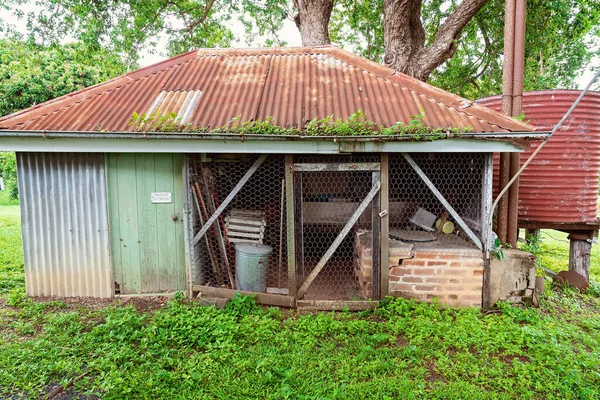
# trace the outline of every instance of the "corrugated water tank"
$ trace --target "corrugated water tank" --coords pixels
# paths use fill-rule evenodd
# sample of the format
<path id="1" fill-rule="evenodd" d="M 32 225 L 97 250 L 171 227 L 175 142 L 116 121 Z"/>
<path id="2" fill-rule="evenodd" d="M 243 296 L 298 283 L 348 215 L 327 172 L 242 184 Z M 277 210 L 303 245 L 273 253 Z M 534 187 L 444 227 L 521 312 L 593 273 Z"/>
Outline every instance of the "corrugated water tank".
<path id="1" fill-rule="evenodd" d="M 597 219 L 598 183 L 600 168 L 600 92 L 588 92 L 560 130 L 555 133 L 521 176 L 519 185 L 519 220 L 561 223 L 594 223 Z M 537 127 L 537 131 L 550 131 L 568 110 L 581 92 L 577 90 L 551 90 L 524 93 L 523 108 L 526 120 Z M 478 103 L 499 111 L 503 108 L 501 95 L 478 100 Z M 498 155 L 494 157 L 494 194 L 498 194 Z M 541 142 L 536 142 L 520 156 L 522 165 Z"/>

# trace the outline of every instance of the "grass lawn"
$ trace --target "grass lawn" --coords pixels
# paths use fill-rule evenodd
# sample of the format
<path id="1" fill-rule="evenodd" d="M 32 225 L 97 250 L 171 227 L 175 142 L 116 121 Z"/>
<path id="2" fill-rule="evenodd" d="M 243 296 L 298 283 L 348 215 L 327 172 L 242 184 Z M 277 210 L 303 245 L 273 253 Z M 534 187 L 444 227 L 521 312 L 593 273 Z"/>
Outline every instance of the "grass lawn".
<path id="1" fill-rule="evenodd" d="M 74 383 L 66 395 L 82 398 L 255 399 L 415 399 L 428 398 L 451 399 L 600 399 L 600 296 L 548 289 L 541 299 L 541 309 L 521 309 L 500 304 L 496 312 L 485 314 L 476 309 L 442 309 L 436 304 L 423 304 L 401 299 L 392 300 L 374 312 L 305 314 L 273 308 L 259 308 L 247 297 L 236 298 L 223 310 L 188 302 L 179 296 L 165 305 L 138 310 L 140 303 L 103 302 L 32 301 L 24 295 L 18 212 L 11 208 L 0 208 L 0 398 L 39 398 L 58 384 Z"/>

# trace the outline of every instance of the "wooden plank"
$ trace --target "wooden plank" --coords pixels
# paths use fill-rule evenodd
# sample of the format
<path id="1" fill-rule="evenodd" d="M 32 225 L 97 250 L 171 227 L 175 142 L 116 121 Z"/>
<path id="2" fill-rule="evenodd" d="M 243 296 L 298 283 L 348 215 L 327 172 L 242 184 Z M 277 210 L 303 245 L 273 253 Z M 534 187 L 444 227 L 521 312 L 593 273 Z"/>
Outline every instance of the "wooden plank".
<path id="1" fill-rule="evenodd" d="M 202 297 L 222 297 L 230 299 L 234 297 L 237 292 L 247 296 L 253 296 L 256 302 L 260 304 L 271 305 L 291 308 L 295 307 L 295 300 L 294 296 L 265 293 L 250 292 L 242 291 L 226 288 L 220 288 L 208 286 L 194 285 L 193 290 L 200 293 Z"/>
<path id="2" fill-rule="evenodd" d="M 333 162 L 331 163 L 299 163 L 293 164 L 292 170 L 295 172 L 305 172 L 348 171 L 379 171 L 380 167 L 380 163 L 337 163 Z"/>
<path id="3" fill-rule="evenodd" d="M 304 195 L 303 190 L 303 173 L 295 172 L 293 173 L 294 195 L 294 199 L 293 203 L 294 211 L 295 246 L 296 262 L 296 274 L 305 275 L 304 252 L 304 237 L 305 211 L 303 199 Z M 296 278 L 296 291 L 293 293 L 297 293 L 298 283 L 298 278 Z"/>
<path id="4" fill-rule="evenodd" d="M 285 155 L 285 186 L 286 208 L 286 225 L 287 247 L 288 273 L 288 286 L 290 295 L 295 296 L 297 287 L 296 274 L 296 254 L 295 231 L 295 220 L 294 213 L 295 209 L 294 204 L 294 184 L 292 168 L 293 162 L 293 155 Z"/>
<path id="5" fill-rule="evenodd" d="M 381 271 L 380 244 L 382 240 L 380 233 L 381 223 L 379 214 L 380 212 L 380 192 L 377 192 L 372 202 L 372 277 L 373 287 L 372 298 L 377 300 L 381 299 Z M 380 176 L 380 172 L 373 172 L 372 181 L 373 186 L 378 184 L 381 185 Z"/>
<path id="6" fill-rule="evenodd" d="M 177 290 L 185 290 L 186 286 L 186 272 L 185 247 L 184 243 L 185 239 L 184 228 L 184 195 L 183 166 L 183 155 L 175 153 L 173 156 L 173 200 L 174 212 L 173 216 L 177 216 L 177 220 L 174 223 L 175 232 L 176 270 L 177 273 L 175 282 Z"/>
<path id="7" fill-rule="evenodd" d="M 481 239 L 484 246 L 484 250 L 486 253 L 493 244 L 489 236 L 491 233 L 489 230 L 490 213 L 492 212 L 493 194 L 493 153 L 487 153 L 485 156 L 485 160 L 482 179 L 482 194 L 481 215 L 482 215 L 480 227 Z M 468 225 L 470 223 L 466 221 Z"/>
<path id="8" fill-rule="evenodd" d="M 157 228 L 160 233 L 158 244 L 159 261 L 156 273 L 157 279 L 155 292 L 162 292 L 179 289 L 176 284 L 177 270 L 177 258 L 176 225 L 177 221 L 173 221 L 173 218 L 176 213 L 174 190 L 175 185 L 174 176 L 173 159 L 174 155 L 170 154 L 155 154 L 155 169 L 152 174 L 156 182 L 156 190 L 162 192 L 168 192 L 172 193 L 172 203 L 162 204 L 155 204 L 157 213 Z M 148 172 L 138 171 L 141 173 L 150 173 Z"/>
<path id="9" fill-rule="evenodd" d="M 262 154 L 255 162 L 238 183 L 225 199 L 221 205 L 217 209 L 204 225 L 198 234 L 194 237 L 194 245 L 198 243 L 201 238 L 217 219 L 229 204 L 235 196 L 237 194 L 265 160 L 267 156 L 266 154 Z"/>
<path id="10" fill-rule="evenodd" d="M 297 294 L 299 299 L 303 296 L 318 274 L 319 274 L 333 254 L 347 235 L 361 215 L 377 194 L 380 188 L 380 182 L 377 182 L 362 202 L 351 218 L 347 223 L 315 267 L 311 272 L 299 289 Z"/>
<path id="11" fill-rule="evenodd" d="M 138 293 L 141 291 L 140 261 L 139 246 L 139 221 L 137 203 L 137 186 L 131 183 L 136 182 L 136 171 L 135 154 L 127 154 L 123 153 L 118 155 L 117 170 L 118 180 L 117 184 L 119 208 L 119 215 L 121 227 L 121 233 L 120 242 L 123 266 L 123 279 L 121 287 L 121 294 Z"/>
<path id="12" fill-rule="evenodd" d="M 376 308 L 380 305 L 378 301 L 347 301 L 325 300 L 297 300 L 296 305 L 299 310 L 308 311 L 343 311 L 341 310 L 358 311 L 371 310 Z"/>
<path id="13" fill-rule="evenodd" d="M 109 229 L 111 244 L 111 255 L 113 266 L 113 277 L 115 282 L 122 288 L 123 276 L 123 265 L 121 252 L 120 229 L 121 230 L 118 189 L 118 181 L 117 164 L 118 154 L 105 154 L 108 203 L 109 223 Z"/>
<path id="14" fill-rule="evenodd" d="M 382 153 L 380 157 L 381 168 L 380 172 L 381 176 L 380 205 L 382 216 L 380 222 L 381 226 L 380 255 L 380 280 L 381 284 L 380 289 L 381 298 L 383 298 L 389 294 L 389 222 L 390 218 L 389 189 L 389 157 L 388 153 Z"/>
<path id="15" fill-rule="evenodd" d="M 140 292 L 144 293 L 155 292 L 163 292 L 159 285 L 159 278 L 158 274 L 159 264 L 159 248 L 161 244 L 158 235 L 158 233 L 161 228 L 158 221 L 157 212 L 158 204 L 152 204 L 150 200 L 150 193 L 159 191 L 156 187 L 156 180 L 154 175 L 155 167 L 155 154 L 148 154 L 140 153 L 135 155 L 136 167 L 136 183 L 137 195 L 136 199 L 128 199 L 131 201 L 137 201 L 138 206 L 139 228 L 140 275 L 141 279 L 141 287 Z"/>
<path id="16" fill-rule="evenodd" d="M 481 242 L 474 233 L 438 190 L 430 179 L 426 175 L 422 169 L 418 166 L 409 154 L 405 153 L 401 153 L 406 160 L 411 166 L 432 192 L 452 216 L 457 223 L 480 250 L 483 250 L 483 246 Z"/>

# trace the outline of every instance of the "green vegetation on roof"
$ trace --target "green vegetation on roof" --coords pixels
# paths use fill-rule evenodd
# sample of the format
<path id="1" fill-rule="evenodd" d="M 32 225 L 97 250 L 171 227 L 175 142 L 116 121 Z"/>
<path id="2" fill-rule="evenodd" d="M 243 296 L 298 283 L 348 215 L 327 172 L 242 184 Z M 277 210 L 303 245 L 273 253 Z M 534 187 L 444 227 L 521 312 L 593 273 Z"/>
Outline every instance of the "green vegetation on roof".
<path id="1" fill-rule="evenodd" d="M 412 116 L 410 122 L 406 124 L 400 121 L 390 127 L 380 126 L 374 122 L 367 119 L 364 111 L 358 110 L 345 120 L 337 119 L 332 115 L 322 119 L 314 119 L 310 121 L 301 129 L 294 127 L 282 127 L 277 125 L 272 117 L 268 117 L 264 120 L 243 121 L 239 118 L 234 118 L 229 125 L 211 129 L 201 126 L 190 124 L 182 124 L 176 113 L 163 113 L 159 111 L 151 114 L 142 114 L 134 113 L 129 124 L 137 132 L 194 132 L 217 133 L 236 133 L 242 135 L 280 135 L 319 136 L 370 136 L 374 135 L 393 136 L 405 136 L 410 137 L 414 140 L 434 140 L 452 137 L 464 132 L 469 132 L 472 128 L 441 127 L 431 128 L 425 122 L 425 115 L 423 110 L 419 115 Z"/>

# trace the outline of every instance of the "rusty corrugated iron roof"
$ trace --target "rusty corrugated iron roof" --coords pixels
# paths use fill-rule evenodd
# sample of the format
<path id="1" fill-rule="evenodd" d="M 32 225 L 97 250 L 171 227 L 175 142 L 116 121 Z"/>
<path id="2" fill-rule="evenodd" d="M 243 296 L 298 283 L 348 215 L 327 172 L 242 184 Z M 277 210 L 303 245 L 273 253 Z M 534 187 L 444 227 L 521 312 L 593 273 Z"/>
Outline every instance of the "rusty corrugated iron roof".
<path id="1" fill-rule="evenodd" d="M 367 119 L 383 126 L 391 126 L 400 121 L 408 124 L 413 116 L 424 113 L 424 121 L 430 128 L 453 127 L 479 132 L 530 132 L 535 128 L 497 112 L 335 47 L 330 46 L 314 48 L 207 49 L 190 52 L 159 63 L 7 116 L 0 118 L 0 129 L 13 130 L 94 131 L 130 131 L 134 129 L 129 123 L 134 112 L 144 114 L 154 110 L 180 112 L 186 106 L 187 123 L 211 129 L 227 126 L 235 117 L 240 121 L 263 120 L 270 116 L 281 127 L 303 128 L 308 121 L 329 116 L 344 119 L 359 110 L 365 111 Z"/>

